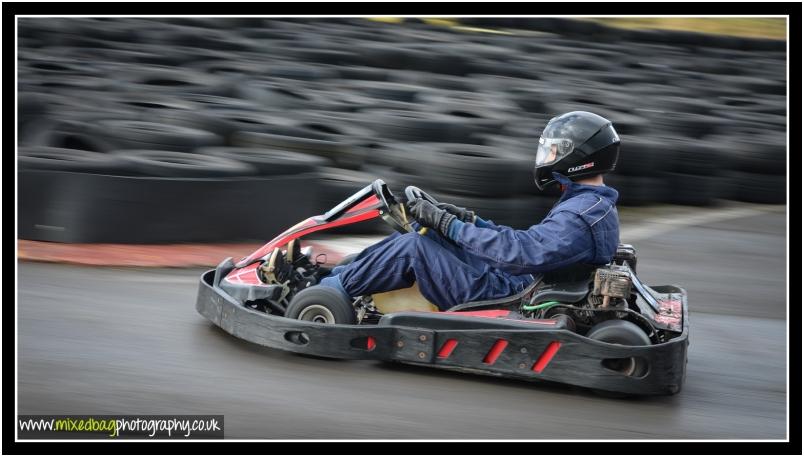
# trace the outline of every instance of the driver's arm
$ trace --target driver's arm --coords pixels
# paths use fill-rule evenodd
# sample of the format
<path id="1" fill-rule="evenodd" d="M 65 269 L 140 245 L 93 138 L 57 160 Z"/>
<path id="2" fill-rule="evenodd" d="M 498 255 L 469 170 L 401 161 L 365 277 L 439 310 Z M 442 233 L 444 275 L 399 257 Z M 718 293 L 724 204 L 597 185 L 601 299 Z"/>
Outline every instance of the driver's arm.
<path id="1" fill-rule="evenodd" d="M 475 216 L 475 219 L 474 224 L 479 227 L 484 228 L 488 228 L 496 231 L 500 231 L 503 227 L 497 225 L 492 222 L 494 221 L 488 221 L 483 219 L 478 216 Z"/>
<path id="2" fill-rule="evenodd" d="M 485 227 L 475 224 L 453 221 L 449 228 L 449 237 L 474 255 L 484 259 L 491 265 L 511 274 L 534 274 L 561 268 L 568 265 L 593 259 L 595 254 L 595 246 L 591 232 L 586 222 L 575 213 L 567 211 L 559 211 L 526 230 L 518 230 L 503 226 Z"/>

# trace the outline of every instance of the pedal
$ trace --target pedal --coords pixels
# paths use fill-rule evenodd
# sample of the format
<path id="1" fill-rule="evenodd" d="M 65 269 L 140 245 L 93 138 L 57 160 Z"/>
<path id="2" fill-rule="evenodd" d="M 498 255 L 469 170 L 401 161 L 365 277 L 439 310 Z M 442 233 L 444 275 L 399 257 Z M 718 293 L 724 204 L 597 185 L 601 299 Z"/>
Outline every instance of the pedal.
<path id="1" fill-rule="evenodd" d="M 286 260 L 284 255 L 279 248 L 275 248 L 272 252 L 268 260 L 259 267 L 258 272 L 260 279 L 267 284 L 278 284 L 283 285 L 288 281 L 292 267 Z"/>

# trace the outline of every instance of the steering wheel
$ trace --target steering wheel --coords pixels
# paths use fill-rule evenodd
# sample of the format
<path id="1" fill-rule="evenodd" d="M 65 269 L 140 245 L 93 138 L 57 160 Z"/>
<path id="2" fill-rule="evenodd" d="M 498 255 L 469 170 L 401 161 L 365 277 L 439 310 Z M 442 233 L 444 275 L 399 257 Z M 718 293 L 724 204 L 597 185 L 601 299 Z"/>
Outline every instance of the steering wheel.
<path id="1" fill-rule="evenodd" d="M 382 180 L 378 179 L 372 184 L 372 188 L 375 194 L 383 203 L 380 214 L 383 220 L 397 231 L 403 234 L 415 231 L 411 224 L 413 220 L 408 213 L 408 202 L 420 198 L 435 204 L 439 203 L 434 198 L 417 187 L 413 186 L 408 186 L 405 190 L 404 195 L 396 195 L 389 190 L 387 185 Z M 426 234 L 428 228 L 424 227 L 417 232 L 422 235 Z"/>
<path id="2" fill-rule="evenodd" d="M 405 195 L 408 201 L 416 200 L 420 198 L 425 200 L 435 205 L 440 203 L 428 194 L 415 186 L 407 186 L 405 190 Z"/>

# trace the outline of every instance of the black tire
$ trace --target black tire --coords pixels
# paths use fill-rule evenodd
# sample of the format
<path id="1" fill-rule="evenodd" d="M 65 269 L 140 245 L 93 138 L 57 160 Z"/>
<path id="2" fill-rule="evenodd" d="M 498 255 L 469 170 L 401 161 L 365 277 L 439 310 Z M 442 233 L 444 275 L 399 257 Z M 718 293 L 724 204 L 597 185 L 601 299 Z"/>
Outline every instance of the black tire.
<path id="1" fill-rule="evenodd" d="M 18 162 L 20 170 L 40 170 L 86 172 L 102 174 L 117 174 L 125 170 L 125 163 L 116 157 L 103 153 L 81 150 L 38 146 L 40 147 L 19 147 L 18 152 Z"/>
<path id="2" fill-rule="evenodd" d="M 18 139 L 20 146 L 38 146 L 90 151 L 101 152 L 109 151 L 113 147 L 110 143 L 88 133 L 91 124 L 81 119 L 70 119 L 66 115 L 64 121 L 45 117 L 21 125 Z"/>
<path id="3" fill-rule="evenodd" d="M 239 161 L 255 167 L 258 173 L 263 176 L 274 175 L 289 175 L 313 172 L 322 167 L 331 166 L 332 162 L 325 158 L 315 155 L 278 150 L 255 148 L 217 147 L 198 148 L 192 152 L 208 156 L 221 157 Z"/>
<path id="4" fill-rule="evenodd" d="M 415 71 L 397 71 L 392 73 L 385 72 L 385 74 L 395 82 L 424 86 L 429 88 L 433 88 L 462 91 L 471 91 L 474 89 L 470 79 L 456 76 L 442 75 L 425 72 Z M 370 78 L 361 78 L 365 80 Z"/>
<path id="5" fill-rule="evenodd" d="M 503 197 L 513 195 L 516 189 L 517 181 L 509 178 L 523 167 L 523 162 L 518 156 L 485 146 L 462 144 L 442 144 L 434 143 L 430 145 L 432 153 L 420 153 L 417 158 L 423 166 L 420 170 L 421 176 L 433 190 L 458 194 L 488 197 Z"/>
<path id="6" fill-rule="evenodd" d="M 637 136 L 622 135 L 619 155 L 616 166 L 616 173 L 621 175 L 638 176 L 646 176 L 655 175 L 666 170 L 668 162 L 673 156 L 675 151 L 670 143 L 661 140 L 645 138 Z"/>
<path id="7" fill-rule="evenodd" d="M 618 193 L 617 205 L 628 206 L 641 206 L 665 200 L 666 180 L 649 176 L 624 176 L 617 174 L 609 174 L 604 177 L 605 185 L 614 188 Z"/>
<path id="8" fill-rule="evenodd" d="M 777 204 L 783 204 L 787 201 L 786 190 L 786 177 L 783 175 L 770 175 L 755 173 L 749 173 L 737 171 L 730 171 L 726 173 L 724 178 L 731 193 L 730 197 L 735 200 L 754 203 Z"/>
<path id="9" fill-rule="evenodd" d="M 298 136 L 290 136 L 282 134 L 264 133 L 241 131 L 233 134 L 231 142 L 233 146 L 253 148 L 266 148 L 305 153 L 317 155 L 329 158 L 335 158 L 342 152 L 349 152 L 349 146 L 329 139 L 324 135 L 309 132 L 309 134 L 303 133 L 304 137 Z"/>
<path id="10" fill-rule="evenodd" d="M 658 110 L 682 113 L 705 114 L 709 114 L 714 107 L 710 101 L 704 100 L 698 98 L 668 95 L 659 95 L 647 98 L 646 103 L 638 112 L 645 110 Z"/>
<path id="11" fill-rule="evenodd" d="M 329 140 L 338 144 L 333 154 L 330 148 L 327 148 L 328 154 L 338 167 L 356 170 L 364 163 L 368 152 L 364 145 L 371 144 L 375 136 L 371 130 L 356 126 L 348 122 L 344 122 L 329 114 L 313 114 L 294 122 L 293 127 L 318 135 L 323 135 Z"/>
<path id="12" fill-rule="evenodd" d="M 367 110 L 361 112 L 362 116 L 357 122 L 361 123 L 376 132 L 379 137 L 388 140 L 416 141 L 429 142 L 459 143 L 468 141 L 474 131 L 465 124 L 465 120 L 458 117 L 435 113 L 399 110 Z"/>
<path id="13" fill-rule="evenodd" d="M 49 94 L 32 92 L 18 92 L 18 114 L 20 119 L 25 121 L 45 115 L 48 111 L 49 98 Z"/>
<path id="14" fill-rule="evenodd" d="M 747 110 L 719 110 L 712 114 L 722 118 L 728 124 L 723 126 L 721 130 L 725 133 L 731 132 L 734 125 L 745 125 L 771 132 L 776 132 L 783 140 L 787 119 L 786 115 L 782 115 L 766 113 L 759 113 Z"/>
<path id="15" fill-rule="evenodd" d="M 366 164 L 360 167 L 359 171 L 370 175 L 375 179 L 382 179 L 389 187 L 392 191 L 399 192 L 403 191 L 407 186 L 419 182 L 420 180 L 416 175 L 397 172 L 392 167 L 372 164 Z"/>
<path id="16" fill-rule="evenodd" d="M 373 98 L 377 98 L 411 103 L 417 101 L 417 96 L 420 92 L 432 90 L 422 86 L 383 81 L 355 81 L 346 85 L 349 89 L 357 93 Z"/>
<path id="17" fill-rule="evenodd" d="M 657 139 L 657 141 L 667 141 L 666 145 L 672 148 L 669 162 L 666 170 L 672 172 L 692 175 L 711 176 L 717 176 L 721 170 L 730 168 L 732 167 L 725 163 L 726 156 L 722 150 L 716 145 L 707 142 L 695 140 L 690 141 L 680 140 L 674 141 L 667 139 Z"/>
<path id="18" fill-rule="evenodd" d="M 139 114 L 139 120 L 206 131 L 218 135 L 227 141 L 230 134 L 239 128 L 232 125 L 221 116 L 208 110 L 198 109 L 148 109 Z"/>
<path id="19" fill-rule="evenodd" d="M 288 109 L 312 109 L 321 108 L 318 100 L 304 91 L 296 89 L 286 85 L 270 81 L 252 81 L 240 87 L 236 90 L 238 98 L 252 100 L 269 109 L 275 110 Z"/>
<path id="20" fill-rule="evenodd" d="M 263 71 L 261 76 L 271 78 L 280 78 L 289 80 L 312 81 L 336 79 L 339 75 L 336 69 L 314 64 L 308 63 L 276 62 L 275 64 L 268 67 Z"/>
<path id="21" fill-rule="evenodd" d="M 672 190 L 667 191 L 663 197 L 664 201 L 677 204 L 695 206 L 710 206 L 715 204 L 717 197 L 724 195 L 723 184 L 723 179 L 719 176 L 705 176 L 681 173 L 664 173 L 665 182 L 672 186 Z"/>
<path id="22" fill-rule="evenodd" d="M 110 153 L 126 163 L 128 169 L 145 176 L 162 177 L 191 177 L 196 178 L 246 176 L 254 176 L 257 172 L 253 166 L 228 158 L 209 156 L 199 154 L 158 150 L 118 150 Z"/>
<path id="23" fill-rule="evenodd" d="M 323 157 L 335 163 L 339 168 L 356 169 L 363 163 L 367 153 L 361 145 L 362 140 L 358 137 L 352 137 L 346 134 L 326 133 L 312 126 L 317 124 L 300 124 L 300 126 L 286 127 L 300 132 L 292 135 L 267 133 L 245 132 L 236 132 L 232 137 L 231 143 L 236 146 L 275 149 L 311 154 Z"/>
<path id="24" fill-rule="evenodd" d="M 387 81 L 392 74 L 388 70 L 361 66 L 349 66 L 347 67 L 341 67 L 337 68 L 340 74 L 340 79 L 347 80 Z"/>
<path id="25" fill-rule="evenodd" d="M 180 69 L 166 68 L 162 66 L 154 66 L 143 65 L 129 67 L 126 72 L 121 72 L 128 83 L 119 85 L 119 89 L 125 92 L 138 93 L 152 93 L 191 92 L 218 95 L 227 95 L 231 90 L 225 83 L 225 79 L 214 75 Z"/>
<path id="26" fill-rule="evenodd" d="M 302 290 L 293 297 L 284 316 L 288 318 L 322 323 L 352 325 L 356 323 L 356 315 L 352 304 L 348 301 L 337 291 L 329 287 L 317 285 Z"/>
<path id="27" fill-rule="evenodd" d="M 223 143 L 223 138 L 213 133 L 197 129 L 160 123 L 126 120 L 109 120 L 107 121 L 99 121 L 92 128 L 92 133 L 114 145 L 114 149 L 157 149 L 170 151 L 187 152 L 199 147 L 219 145 Z"/>
<path id="28" fill-rule="evenodd" d="M 666 112 L 647 112 L 648 128 L 652 131 L 661 131 L 670 132 L 670 134 L 679 134 L 685 137 L 698 139 L 714 133 L 724 124 L 720 119 L 715 117 L 690 113 Z"/>
<path id="29" fill-rule="evenodd" d="M 108 105 L 120 109 L 124 112 L 129 112 L 135 110 L 150 113 L 166 110 L 195 110 L 197 104 L 182 100 L 172 95 L 139 93 L 134 94 L 130 93 L 111 93 L 105 97 Z M 141 120 L 149 122 L 157 122 L 147 118 Z"/>
<path id="30" fill-rule="evenodd" d="M 533 138 L 538 138 L 538 134 L 531 138 L 510 137 L 501 135 L 479 134 L 475 136 L 480 144 L 484 146 L 489 146 L 495 150 L 502 151 L 519 160 L 520 164 L 510 171 L 508 178 L 511 182 L 513 187 L 513 193 L 524 195 L 528 194 L 553 197 L 557 199 L 562 193 L 558 185 L 550 186 L 542 191 L 534 184 L 533 169 L 534 156 L 532 150 Z"/>
<path id="31" fill-rule="evenodd" d="M 590 329 L 586 336 L 588 338 L 606 343 L 627 346 L 646 346 L 652 344 L 650 339 L 646 333 L 637 325 L 629 321 L 615 319 L 611 319 L 597 324 Z M 635 357 L 624 359 L 608 359 L 602 363 L 605 367 L 628 376 L 637 377 L 642 377 L 646 375 L 650 369 L 650 365 L 645 359 Z"/>
<path id="32" fill-rule="evenodd" d="M 175 94 L 176 99 L 194 104 L 207 109 L 218 110 L 248 110 L 257 111 L 261 109 L 259 105 L 250 101 L 246 100 L 229 97 L 204 94 L 183 92 Z"/>
<path id="33" fill-rule="evenodd" d="M 740 137 L 735 138 L 731 150 L 732 163 L 734 170 L 750 173 L 770 174 L 784 176 L 786 173 L 787 159 L 784 135 L 767 135 L 752 138 Z"/>
<path id="34" fill-rule="evenodd" d="M 214 132 L 224 136 L 231 141 L 231 135 L 238 131 L 255 132 L 319 139 L 324 139 L 323 135 L 310 132 L 292 126 L 292 119 L 285 115 L 280 116 L 273 113 L 258 110 L 236 109 L 212 109 L 196 113 L 185 111 L 180 112 L 174 111 L 163 112 L 161 117 L 169 122 L 171 116 L 179 120 L 179 125 L 187 125 L 191 127 Z"/>

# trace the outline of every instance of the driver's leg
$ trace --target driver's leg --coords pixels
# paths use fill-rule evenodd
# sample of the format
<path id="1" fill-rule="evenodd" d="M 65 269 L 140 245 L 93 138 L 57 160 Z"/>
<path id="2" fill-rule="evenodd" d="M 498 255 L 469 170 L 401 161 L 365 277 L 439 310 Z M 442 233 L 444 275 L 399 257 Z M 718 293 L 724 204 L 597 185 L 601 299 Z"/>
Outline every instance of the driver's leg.
<path id="1" fill-rule="evenodd" d="M 471 264 L 478 264 L 477 259 L 469 254 L 457 245 L 441 235 L 437 231 L 429 230 L 424 236 L 439 244 L 443 248 L 449 250 L 464 263 Z M 367 247 L 362 251 L 358 255 L 353 261 L 357 261 L 370 254 L 378 250 L 384 249 L 387 243 L 392 242 L 402 235 L 398 232 L 395 232 L 387 237 L 372 245 Z M 329 275 L 335 275 L 340 273 L 347 266 L 343 265 L 334 268 Z M 415 221 L 412 225 L 417 232 L 422 227 Z"/>
<path id="2" fill-rule="evenodd" d="M 416 282 L 423 296 L 443 310 L 460 303 L 503 297 L 516 292 L 507 279 L 486 265 L 472 265 L 460 260 L 458 252 L 441 244 L 428 236 L 422 236 L 416 233 L 409 233 L 395 237 L 383 243 L 382 249 L 373 249 L 365 251 L 336 275 L 322 280 L 321 284 L 337 287 L 351 297 L 395 290 L 412 286 Z"/>
<path id="3" fill-rule="evenodd" d="M 400 232 L 395 232 L 390 235 L 374 244 L 367 247 L 362 250 L 354 260 L 356 261 L 373 252 L 384 247 L 388 243 L 400 236 Z M 330 273 L 330 276 L 338 274 L 347 266 L 345 265 L 335 267 Z"/>

